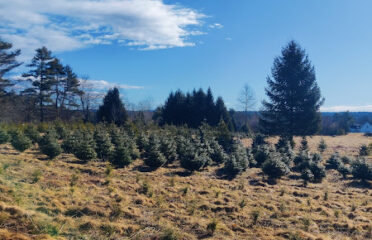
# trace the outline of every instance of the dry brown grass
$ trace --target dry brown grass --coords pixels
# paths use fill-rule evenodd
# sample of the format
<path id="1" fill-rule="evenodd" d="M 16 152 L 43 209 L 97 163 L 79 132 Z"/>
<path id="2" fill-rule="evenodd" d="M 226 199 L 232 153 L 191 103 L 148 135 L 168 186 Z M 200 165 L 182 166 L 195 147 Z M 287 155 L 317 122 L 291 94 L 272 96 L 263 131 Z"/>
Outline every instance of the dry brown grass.
<path id="1" fill-rule="evenodd" d="M 276 185 L 268 185 L 259 169 L 251 169 L 231 181 L 218 178 L 216 174 L 218 167 L 210 167 L 205 171 L 196 173 L 190 176 L 183 174 L 183 170 L 175 166 L 166 169 L 162 168 L 154 172 L 147 172 L 141 167 L 142 161 L 138 160 L 127 169 L 114 169 L 108 176 L 105 163 L 95 162 L 81 164 L 70 155 L 62 155 L 52 161 L 39 160 L 39 154 L 33 149 L 19 155 L 8 146 L 0 146 L 0 166 L 3 170 L 0 176 L 0 239 L 46 239 L 50 238 L 65 239 L 158 239 L 162 236 L 173 235 L 181 239 L 369 239 L 372 233 L 372 190 L 360 187 L 350 179 L 343 180 L 339 174 L 333 171 L 328 171 L 326 180 L 320 184 L 310 184 L 304 188 L 295 173 L 283 179 Z M 347 136 L 335 137 L 323 137 L 328 145 L 326 157 L 336 150 L 341 154 L 355 155 L 361 144 L 367 144 L 372 140 L 357 134 L 352 134 Z M 309 140 L 310 149 L 315 150 L 320 139 L 317 135 Z M 38 182 L 33 181 L 33 174 L 38 168 L 42 173 Z M 213 233 L 208 227 L 214 220 L 218 227 Z"/>

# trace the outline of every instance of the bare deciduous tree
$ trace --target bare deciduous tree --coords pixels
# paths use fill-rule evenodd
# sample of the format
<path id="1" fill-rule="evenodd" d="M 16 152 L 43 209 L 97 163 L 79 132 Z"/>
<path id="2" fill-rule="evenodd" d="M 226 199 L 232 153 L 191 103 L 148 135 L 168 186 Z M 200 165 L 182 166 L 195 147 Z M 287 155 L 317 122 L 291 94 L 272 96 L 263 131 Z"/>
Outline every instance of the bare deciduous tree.
<path id="1" fill-rule="evenodd" d="M 247 124 L 248 120 L 248 111 L 253 109 L 255 105 L 256 101 L 255 100 L 255 96 L 253 91 L 248 84 L 245 84 L 240 93 L 238 100 L 245 114 L 245 124 Z"/>

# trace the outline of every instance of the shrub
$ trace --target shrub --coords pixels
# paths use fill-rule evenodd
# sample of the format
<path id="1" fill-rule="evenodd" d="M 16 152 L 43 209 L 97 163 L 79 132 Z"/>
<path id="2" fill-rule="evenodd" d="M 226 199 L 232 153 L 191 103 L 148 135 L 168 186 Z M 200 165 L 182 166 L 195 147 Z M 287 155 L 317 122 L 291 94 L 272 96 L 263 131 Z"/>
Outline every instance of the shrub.
<path id="1" fill-rule="evenodd" d="M 281 159 L 279 154 L 274 153 L 270 155 L 269 159 L 268 159 L 264 162 L 262 166 L 262 170 L 265 174 L 269 176 L 270 179 L 275 181 L 283 176 L 287 175 L 290 171 L 288 167 Z"/>
<path id="2" fill-rule="evenodd" d="M 96 158 L 95 145 L 93 139 L 89 133 L 84 133 L 84 134 L 81 139 L 78 140 L 77 143 L 76 147 L 74 147 L 74 155 L 79 159 L 83 161 L 88 161 L 93 159 Z"/>
<path id="3" fill-rule="evenodd" d="M 352 174 L 355 179 L 359 179 L 363 181 L 370 180 L 372 180 L 372 164 L 367 163 L 365 160 L 366 159 L 358 159 L 351 164 Z"/>
<path id="4" fill-rule="evenodd" d="M 233 136 L 229 129 L 228 128 L 227 124 L 221 119 L 216 129 L 216 134 L 218 143 L 223 147 L 226 152 L 230 152 L 230 149 L 233 143 Z"/>
<path id="5" fill-rule="evenodd" d="M 207 230 L 210 235 L 214 235 L 214 234 L 217 229 L 218 223 L 216 219 L 213 219 L 207 226 Z"/>
<path id="6" fill-rule="evenodd" d="M 309 169 L 304 169 L 301 173 L 301 177 L 304 181 L 305 186 L 308 183 L 306 182 L 313 181 L 314 177 L 314 176 L 311 170 Z"/>
<path id="7" fill-rule="evenodd" d="M 309 168 L 311 161 L 311 156 L 309 152 L 307 151 L 301 151 L 294 159 L 294 165 L 293 170 L 300 172 L 301 172 L 304 170 Z"/>
<path id="8" fill-rule="evenodd" d="M 66 138 L 68 135 L 69 134 L 64 125 L 60 122 L 56 122 L 54 125 L 54 129 L 57 135 L 58 139 L 61 139 L 59 140 Z"/>
<path id="9" fill-rule="evenodd" d="M 128 165 L 133 162 L 133 158 L 132 160 L 130 152 L 125 146 L 121 145 L 122 146 L 117 146 L 112 153 L 111 155 L 110 153 L 110 161 L 114 166 L 119 167 L 124 167 Z"/>
<path id="10" fill-rule="evenodd" d="M 321 165 L 317 163 L 313 162 L 312 162 L 309 167 L 310 170 L 313 175 L 313 179 L 311 181 L 315 183 L 321 183 L 324 178 L 326 177 L 326 173 L 325 168 Z"/>
<path id="11" fill-rule="evenodd" d="M 338 153 L 333 154 L 327 161 L 326 164 L 326 168 L 329 169 L 333 169 L 337 170 L 342 164 L 342 162 Z"/>
<path id="12" fill-rule="evenodd" d="M 95 146 L 95 150 L 97 154 L 97 157 L 103 160 L 108 160 L 113 150 L 113 146 L 111 142 L 111 139 L 108 133 L 102 129 L 96 129 L 94 133 Z"/>
<path id="13" fill-rule="evenodd" d="M 167 161 L 165 157 L 161 151 L 160 150 L 160 144 L 159 140 L 155 135 L 151 135 L 149 139 L 149 143 L 147 147 L 144 161 L 146 165 L 153 169 L 156 169 L 164 165 L 166 162 Z"/>
<path id="14" fill-rule="evenodd" d="M 172 163 L 178 159 L 177 148 L 176 144 L 173 139 L 171 139 L 168 137 L 162 137 L 160 143 L 160 150 L 163 154 L 165 157 L 167 161 L 166 162 L 167 164 Z"/>
<path id="15" fill-rule="evenodd" d="M 263 145 L 266 145 L 267 143 L 265 139 L 265 136 L 261 134 L 257 134 L 253 139 L 252 146 L 252 148 L 256 148 Z"/>
<path id="16" fill-rule="evenodd" d="M 31 147 L 31 140 L 26 137 L 25 135 L 18 131 L 15 131 L 12 135 L 11 144 L 17 151 L 22 152 Z"/>
<path id="17" fill-rule="evenodd" d="M 338 169 L 337 169 L 340 174 L 342 174 L 343 178 L 346 178 L 348 174 L 352 173 L 351 172 L 350 168 L 346 166 L 343 164 L 341 165 L 340 165 Z"/>
<path id="18" fill-rule="evenodd" d="M 41 139 L 39 132 L 35 126 L 33 125 L 27 125 L 24 131 L 25 136 L 29 138 L 32 142 L 33 144 L 38 143 Z"/>
<path id="19" fill-rule="evenodd" d="M 362 145 L 359 150 L 359 156 L 368 156 L 369 154 L 369 149 L 366 145 Z"/>
<path id="20" fill-rule="evenodd" d="M 224 168 L 225 172 L 230 176 L 234 177 L 240 173 L 246 170 L 249 166 L 249 159 L 247 155 L 247 152 L 239 143 L 235 142 L 232 148 L 233 151 L 230 155 L 230 156 L 226 162 Z"/>
<path id="21" fill-rule="evenodd" d="M 0 144 L 4 144 L 6 143 L 10 140 L 10 136 L 8 134 L 5 130 L 0 128 Z"/>
<path id="22" fill-rule="evenodd" d="M 352 161 L 350 157 L 344 156 L 342 157 L 341 158 L 342 163 L 346 164 L 350 164 Z"/>
<path id="23" fill-rule="evenodd" d="M 312 157 L 312 161 L 316 163 L 320 163 L 322 160 L 322 158 L 320 154 L 316 153 L 314 153 Z"/>
<path id="24" fill-rule="evenodd" d="M 257 148 L 254 148 L 253 151 L 254 158 L 256 162 L 256 167 L 261 167 L 264 162 L 269 159 L 271 153 L 271 149 L 267 145 L 263 145 Z"/>
<path id="25" fill-rule="evenodd" d="M 141 151 L 141 152 L 145 150 L 148 143 L 148 139 L 149 140 L 147 136 L 145 134 L 141 133 L 138 137 L 136 142 L 138 147 L 139 151 Z"/>
<path id="26" fill-rule="evenodd" d="M 42 153 L 46 155 L 51 159 L 52 159 L 61 154 L 62 150 L 53 132 L 48 132 L 48 133 L 44 135 L 42 139 L 40 141 L 39 146 Z"/>
<path id="27" fill-rule="evenodd" d="M 65 153 L 74 153 L 74 152 L 76 148 L 79 143 L 79 141 L 82 141 L 82 136 L 80 132 L 78 131 L 72 134 L 69 134 L 62 143 L 61 147 Z"/>
<path id="28" fill-rule="evenodd" d="M 318 148 L 319 152 L 322 153 L 327 149 L 327 145 L 324 139 L 321 139 L 319 143 Z"/>
<path id="29" fill-rule="evenodd" d="M 308 142 L 305 136 L 303 137 L 302 137 L 300 149 L 302 151 L 307 151 L 308 149 Z"/>
<path id="30" fill-rule="evenodd" d="M 211 141 L 210 144 L 211 149 L 213 149 L 213 151 L 210 155 L 212 161 L 218 164 L 226 162 L 228 158 L 228 156 L 221 145 L 216 141 Z"/>

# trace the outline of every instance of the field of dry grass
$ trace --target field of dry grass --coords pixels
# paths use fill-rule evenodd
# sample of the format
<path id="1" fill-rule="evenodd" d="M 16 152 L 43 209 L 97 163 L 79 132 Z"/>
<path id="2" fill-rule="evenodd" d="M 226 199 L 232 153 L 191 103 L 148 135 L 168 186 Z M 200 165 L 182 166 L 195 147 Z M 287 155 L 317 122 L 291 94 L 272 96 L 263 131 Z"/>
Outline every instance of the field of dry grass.
<path id="1" fill-rule="evenodd" d="M 179 167 L 161 168 L 154 172 L 147 172 L 140 159 L 126 169 L 111 169 L 103 162 L 91 162 L 83 165 L 71 155 L 63 154 L 53 161 L 48 161 L 34 149 L 19 154 L 7 145 L 1 145 L 0 150 L 0 239 L 294 239 L 372 239 L 372 189 L 361 185 L 351 179 L 342 179 L 341 175 L 332 170 L 327 172 L 327 178 L 320 184 L 309 183 L 305 188 L 295 173 L 283 178 L 277 185 L 269 185 L 259 169 L 250 169 L 233 180 L 220 179 L 216 173 L 217 167 L 210 167 L 205 171 L 187 175 Z M 358 134 L 351 134 L 347 136 L 333 137 L 323 137 L 329 147 L 324 154 L 325 158 L 336 150 L 342 155 L 357 156 L 359 145 L 372 143 L 372 139 Z M 317 136 L 309 139 L 310 150 L 314 152 L 321 138 Z M 249 146 L 249 140 L 244 141 Z"/>

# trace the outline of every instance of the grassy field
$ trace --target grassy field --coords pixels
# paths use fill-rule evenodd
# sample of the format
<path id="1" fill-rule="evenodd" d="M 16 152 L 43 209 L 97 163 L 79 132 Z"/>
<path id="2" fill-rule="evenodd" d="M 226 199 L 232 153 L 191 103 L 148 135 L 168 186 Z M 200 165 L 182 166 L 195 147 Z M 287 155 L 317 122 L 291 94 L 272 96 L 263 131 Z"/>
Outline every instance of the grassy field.
<path id="1" fill-rule="evenodd" d="M 341 175 L 333 170 L 327 171 L 327 178 L 320 184 L 309 183 L 305 188 L 295 172 L 284 178 L 275 185 L 268 184 L 260 169 L 252 168 L 230 181 L 218 178 L 217 168 L 211 166 L 205 171 L 187 175 L 178 167 L 161 168 L 154 172 L 148 172 L 140 159 L 126 169 L 113 169 L 101 162 L 91 162 L 83 165 L 71 155 L 63 154 L 52 161 L 48 161 L 34 149 L 19 154 L 8 145 L 0 145 L 0 239 L 294 239 L 372 239 L 372 189 L 350 179 L 342 179 Z M 337 150 L 341 155 L 356 156 L 361 145 L 371 143 L 372 139 L 358 134 L 350 134 L 346 136 L 332 137 L 323 137 L 328 146 L 323 161 Z M 308 139 L 310 150 L 315 152 L 321 137 L 317 136 Z M 248 146 L 251 142 L 247 139 L 243 142 Z M 269 139 L 273 144 L 277 139 Z"/>

